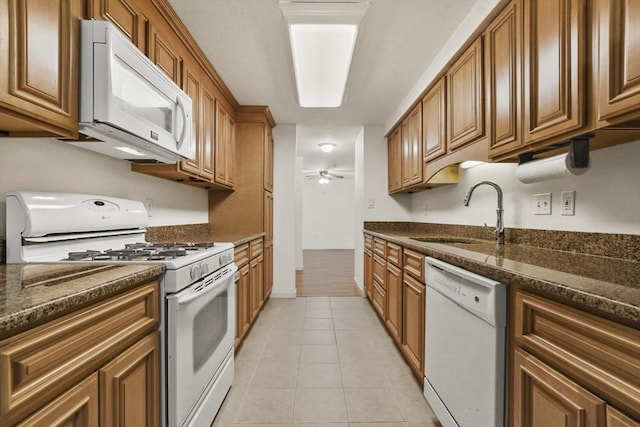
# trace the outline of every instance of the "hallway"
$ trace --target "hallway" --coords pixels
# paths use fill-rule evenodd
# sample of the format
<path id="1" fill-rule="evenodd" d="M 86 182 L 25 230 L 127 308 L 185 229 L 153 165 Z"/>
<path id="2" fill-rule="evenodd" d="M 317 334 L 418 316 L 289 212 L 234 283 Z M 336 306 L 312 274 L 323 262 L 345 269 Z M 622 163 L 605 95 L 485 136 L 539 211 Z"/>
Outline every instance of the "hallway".
<path id="1" fill-rule="evenodd" d="M 354 276 L 354 250 L 303 250 L 303 256 L 304 270 L 300 271 L 296 271 L 296 284 L 297 296 L 333 296 L 337 297 L 344 296 L 362 296 L 355 283 Z"/>
<path id="2" fill-rule="evenodd" d="M 236 366 L 234 383 L 214 422 L 214 426 L 228 426 L 242 424 L 279 426 L 320 426 L 431 427 L 440 426 L 422 394 L 421 384 L 417 381 L 366 299 L 361 297 L 299 297 L 295 299 L 269 299 L 246 339 L 236 353 Z"/>

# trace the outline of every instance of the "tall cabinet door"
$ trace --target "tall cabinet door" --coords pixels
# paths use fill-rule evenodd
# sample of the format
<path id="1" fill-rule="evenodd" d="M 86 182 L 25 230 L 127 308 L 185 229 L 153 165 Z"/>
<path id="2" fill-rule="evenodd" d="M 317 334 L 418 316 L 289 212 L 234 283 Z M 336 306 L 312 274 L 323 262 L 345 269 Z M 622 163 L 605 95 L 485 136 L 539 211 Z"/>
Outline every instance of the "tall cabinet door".
<path id="1" fill-rule="evenodd" d="M 273 192 L 274 184 L 273 185 L 274 174 L 273 158 L 274 156 L 274 141 L 272 131 L 268 126 L 265 130 L 264 149 L 264 156 L 263 160 L 264 164 L 263 169 L 264 176 L 263 180 L 264 184 L 264 189 L 270 192 Z"/>
<path id="2" fill-rule="evenodd" d="M 586 51 L 586 2 L 582 0 L 524 0 L 524 108 L 525 112 L 524 133 L 525 144 L 535 142 L 580 128 L 585 125 L 586 120 L 585 107 L 587 62 Z"/>
<path id="3" fill-rule="evenodd" d="M 50 0 L 46 1 L 26 0 L 0 0 L 0 111 L 3 107 L 27 116 L 29 122 L 39 122 L 32 128 L 20 121 L 1 116 L 0 130 L 31 131 L 40 129 L 39 125 L 55 134 L 70 136 L 77 136 L 78 112 L 78 97 L 79 37 L 78 33 L 81 8 L 80 0 Z"/>
<path id="4" fill-rule="evenodd" d="M 425 162 L 439 157 L 446 153 L 446 96 L 445 77 L 441 77 L 438 81 L 428 92 L 422 100 L 422 107 L 423 157 Z"/>
<path id="5" fill-rule="evenodd" d="M 399 126 L 388 136 L 388 192 L 392 193 L 402 189 L 402 149 L 401 130 L 401 126 Z"/>
<path id="6" fill-rule="evenodd" d="M 639 1 L 597 0 L 596 4 L 598 8 L 599 59 L 598 80 L 599 89 L 598 104 L 598 120 L 611 120 L 632 112 L 637 113 L 640 108 L 640 3 Z"/>
<path id="7" fill-rule="evenodd" d="M 394 339 L 399 342 L 401 341 L 402 325 L 402 270 L 396 266 L 389 262 L 387 262 L 386 289 L 386 315 L 385 322 L 389 331 Z"/>
<path id="8" fill-rule="evenodd" d="M 403 286 L 403 319 L 402 342 L 401 340 L 402 349 L 415 375 L 422 381 L 424 369 L 425 331 L 425 298 L 426 290 L 425 285 L 421 283 L 409 275 L 404 273 Z"/>

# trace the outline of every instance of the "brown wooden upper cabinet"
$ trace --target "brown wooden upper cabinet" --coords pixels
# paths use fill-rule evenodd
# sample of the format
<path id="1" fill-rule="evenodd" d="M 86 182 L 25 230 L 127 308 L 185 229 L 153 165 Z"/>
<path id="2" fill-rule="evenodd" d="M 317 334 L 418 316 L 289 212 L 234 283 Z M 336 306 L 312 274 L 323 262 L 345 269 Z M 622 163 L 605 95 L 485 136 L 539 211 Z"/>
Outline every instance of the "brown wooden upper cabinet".
<path id="1" fill-rule="evenodd" d="M 586 2 L 582 0 L 523 0 L 524 10 L 524 128 L 524 142 L 528 144 L 540 141 L 581 129 L 586 124 L 587 72 L 588 65 L 586 37 Z"/>
<path id="2" fill-rule="evenodd" d="M 425 162 L 432 160 L 446 154 L 446 77 L 441 77 L 435 85 L 430 89 L 422 100 L 422 125 L 423 147 L 423 154 Z"/>
<path id="3" fill-rule="evenodd" d="M 18 135 L 30 134 L 77 137 L 78 121 L 78 82 L 79 46 L 78 21 L 81 17 L 82 5 L 80 0 L 23 1 L 19 0 L 0 0 L 0 131 Z"/>
<path id="4" fill-rule="evenodd" d="M 487 127 L 489 151 L 490 156 L 512 151 L 522 146 L 522 107 L 521 100 L 522 78 L 521 72 L 522 56 L 522 2 L 513 0 L 493 21 L 484 33 L 486 48 L 485 55 L 487 102 Z"/>
<path id="5" fill-rule="evenodd" d="M 640 2 L 634 1 L 600 0 L 596 3 L 597 7 L 598 43 L 599 51 L 597 79 L 598 89 L 598 120 L 614 123 L 630 118 L 637 117 L 640 112 Z"/>
<path id="6" fill-rule="evenodd" d="M 88 18 L 110 21 L 145 54 L 147 52 L 146 43 L 146 27 L 148 20 L 144 12 L 141 8 L 140 3 L 133 0 L 87 0 L 87 12 Z"/>
<path id="7" fill-rule="evenodd" d="M 157 66 L 171 79 L 180 86 L 182 82 L 181 75 L 182 66 L 181 47 L 181 43 L 175 40 L 171 40 L 169 31 L 164 31 L 164 26 L 159 23 L 155 24 L 151 22 L 148 24 L 149 30 L 149 43 L 147 55 L 151 60 Z"/>
<path id="8" fill-rule="evenodd" d="M 483 40 L 481 35 L 459 58 L 447 71 L 446 78 L 448 90 L 447 105 L 447 144 L 449 152 L 456 150 L 485 136 L 484 91 L 483 68 Z"/>
<path id="9" fill-rule="evenodd" d="M 215 182 L 229 188 L 233 188 L 235 183 L 235 122 L 227 110 L 219 101 L 216 105 L 216 132 L 214 156 L 215 160 Z"/>
<path id="10" fill-rule="evenodd" d="M 402 189 L 402 151 L 401 128 L 399 125 L 388 137 L 388 192 L 393 193 Z"/>
<path id="11" fill-rule="evenodd" d="M 404 120 L 401 125 L 402 153 L 402 184 L 403 188 L 409 187 L 415 184 L 421 184 L 423 175 L 422 172 L 423 159 L 422 152 L 422 106 L 419 102 Z"/>

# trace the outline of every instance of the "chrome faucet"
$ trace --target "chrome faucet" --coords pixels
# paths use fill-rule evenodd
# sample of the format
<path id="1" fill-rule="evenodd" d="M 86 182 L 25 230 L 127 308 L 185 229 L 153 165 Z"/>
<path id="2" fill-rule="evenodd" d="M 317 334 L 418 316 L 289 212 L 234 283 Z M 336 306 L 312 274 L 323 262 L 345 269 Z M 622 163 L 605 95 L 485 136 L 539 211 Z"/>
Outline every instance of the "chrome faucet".
<path id="1" fill-rule="evenodd" d="M 498 197 L 496 213 L 497 213 L 497 220 L 496 229 L 493 231 L 496 236 L 496 243 L 500 245 L 504 244 L 504 235 L 503 212 L 503 196 L 502 191 L 499 185 L 492 181 L 486 180 L 478 183 L 472 186 L 465 197 L 464 201 L 464 205 L 468 207 L 473 192 L 478 186 L 483 185 L 488 185 L 492 187 L 497 191 Z"/>

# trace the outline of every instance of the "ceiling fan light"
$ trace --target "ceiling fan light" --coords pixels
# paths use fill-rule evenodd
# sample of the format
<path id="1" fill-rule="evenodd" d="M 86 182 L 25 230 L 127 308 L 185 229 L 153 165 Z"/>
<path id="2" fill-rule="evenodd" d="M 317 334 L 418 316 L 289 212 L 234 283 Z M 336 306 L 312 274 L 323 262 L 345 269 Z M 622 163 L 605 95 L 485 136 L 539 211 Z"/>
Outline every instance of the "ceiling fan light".
<path id="1" fill-rule="evenodd" d="M 320 184 L 328 184 L 330 181 L 327 177 L 323 176 L 318 180 L 319 185 Z"/>
<path id="2" fill-rule="evenodd" d="M 326 153 L 331 153 L 336 146 L 336 144 L 334 143 L 327 142 L 323 143 L 320 143 L 319 146 L 321 150 L 322 151 Z"/>

